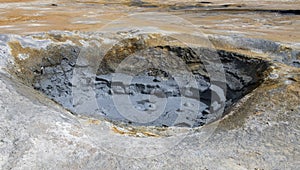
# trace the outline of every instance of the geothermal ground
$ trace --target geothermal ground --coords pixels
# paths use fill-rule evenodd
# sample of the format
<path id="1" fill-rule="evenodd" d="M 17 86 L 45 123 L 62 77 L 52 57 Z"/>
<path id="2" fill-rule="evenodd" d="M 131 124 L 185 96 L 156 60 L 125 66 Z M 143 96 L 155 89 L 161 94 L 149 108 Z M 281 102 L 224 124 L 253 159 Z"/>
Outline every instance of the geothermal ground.
<path id="1" fill-rule="evenodd" d="M 151 0 L 91 0 L 33 1 L 1 0 L 0 6 L 0 169 L 204 169 L 251 169 L 255 170 L 280 169 L 296 169 L 300 167 L 300 32 L 300 0 L 267 0 L 257 1 L 220 0 L 202 1 L 188 0 L 184 2 L 176 0 L 163 1 Z"/>

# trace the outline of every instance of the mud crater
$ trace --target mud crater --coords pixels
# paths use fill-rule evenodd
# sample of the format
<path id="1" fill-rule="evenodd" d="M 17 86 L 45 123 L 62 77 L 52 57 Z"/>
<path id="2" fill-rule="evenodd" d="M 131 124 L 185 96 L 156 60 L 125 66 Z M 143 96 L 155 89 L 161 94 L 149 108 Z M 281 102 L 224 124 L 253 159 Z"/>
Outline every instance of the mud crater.
<path id="1" fill-rule="evenodd" d="M 187 47 L 170 46 L 166 45 L 162 46 L 147 46 L 147 44 L 142 44 L 144 50 L 140 50 L 141 43 L 131 43 L 131 50 L 129 49 L 123 53 L 119 48 L 110 50 L 103 59 L 98 68 L 91 85 L 94 91 L 94 97 L 97 102 L 97 113 L 86 115 L 98 118 L 101 117 L 114 122 L 121 122 L 138 126 L 148 126 L 167 127 L 172 126 L 199 127 L 220 118 L 220 116 L 216 116 L 216 112 L 223 106 L 219 101 L 220 97 L 220 92 L 213 90 L 211 80 L 202 58 L 208 57 L 214 52 L 218 54 L 222 63 L 225 72 L 226 82 L 226 88 L 222 90 L 226 97 L 222 114 L 225 115 L 236 102 L 261 84 L 265 78 L 269 63 L 265 61 L 230 52 L 222 51 L 216 51 L 201 47 L 192 49 Z M 57 46 L 49 49 L 51 53 L 43 53 L 36 65 L 27 68 L 27 72 L 32 72 L 33 77 L 30 81 L 33 88 L 43 93 L 48 97 L 61 105 L 75 114 L 83 114 L 77 111 L 73 101 L 72 88 L 77 85 L 71 83 L 80 51 L 80 47 L 74 46 Z M 127 106 L 119 106 L 120 104 L 113 99 L 125 96 L 129 99 L 131 108 L 128 111 L 146 112 L 150 115 L 160 112 L 155 118 L 148 122 L 136 121 L 130 119 L 120 112 L 126 111 Z M 176 76 L 188 77 L 187 75 L 174 73 L 183 68 L 173 67 L 175 63 L 169 62 L 167 58 L 177 58 L 184 62 L 185 69 L 191 74 L 190 78 L 196 82 L 197 86 L 187 89 L 182 89 L 176 80 Z M 157 61 L 145 67 L 143 64 L 145 60 L 152 60 L 154 57 Z M 119 78 L 131 75 L 130 83 L 125 83 Z M 130 55 L 132 55 L 131 59 L 124 64 L 121 63 Z M 212 96 L 218 96 L 213 100 Z M 197 49 L 199 53 L 194 53 Z M 139 115 L 136 113 L 132 112 L 132 114 Z M 164 69 L 168 67 L 173 69 Z"/>

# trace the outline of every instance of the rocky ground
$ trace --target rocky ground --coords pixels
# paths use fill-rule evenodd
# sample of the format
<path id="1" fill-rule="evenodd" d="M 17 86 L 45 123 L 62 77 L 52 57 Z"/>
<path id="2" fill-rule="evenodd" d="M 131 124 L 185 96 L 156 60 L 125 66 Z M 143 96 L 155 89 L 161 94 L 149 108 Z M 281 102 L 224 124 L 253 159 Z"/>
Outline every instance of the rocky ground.
<path id="1" fill-rule="evenodd" d="M 295 0 L 245 1 L 232 0 L 224 2 L 223 0 L 201 1 L 190 0 L 183 2 L 172 0 L 164 2 L 154 0 L 110 1 L 101 0 L 55 1 L 27 1 L 5 0 L 0 2 L 0 89 L 0 169 L 226 169 L 297 169 L 300 165 L 300 119 L 300 47 L 299 20 L 300 2 Z M 188 70 L 195 75 L 207 76 L 210 67 L 203 69 L 203 58 L 213 58 L 214 54 L 220 55 L 220 62 L 224 67 L 224 76 L 217 74 L 218 87 L 222 86 L 223 80 L 228 90 L 226 97 L 227 111 L 216 121 L 192 128 L 175 126 L 136 126 L 126 122 L 111 121 L 106 117 L 95 114 L 99 111 L 95 106 L 93 88 L 89 86 L 92 79 L 100 82 L 97 87 L 107 89 L 108 73 L 118 70 L 117 64 L 133 53 L 144 48 L 149 49 L 154 53 L 183 56 Z M 198 47 L 204 47 L 215 52 L 199 51 L 194 58 L 191 52 L 186 52 L 183 41 Z M 152 71 L 150 77 L 157 82 L 157 74 Z M 74 98 L 78 106 L 64 101 Z M 62 87 L 63 95 L 55 96 Z M 141 87 L 134 91 L 145 91 L 145 86 Z M 103 56 L 102 66 L 99 62 L 99 56 Z M 155 23 L 155 28 L 148 26 L 151 22 Z M 137 61 L 141 64 L 143 60 L 137 56 Z M 202 62 L 197 60 L 197 56 L 202 56 Z M 134 29 L 121 30 L 129 26 Z M 132 72 L 125 67 L 122 71 Z M 234 98 L 233 104 L 227 101 Z M 123 19 L 111 22 L 123 16 Z M 162 35 L 173 38 L 165 39 Z M 220 91 L 215 90 L 220 98 Z M 182 40 L 181 43 L 173 39 Z M 163 73 L 162 79 L 167 76 Z M 148 11 L 150 15 L 144 15 Z"/>

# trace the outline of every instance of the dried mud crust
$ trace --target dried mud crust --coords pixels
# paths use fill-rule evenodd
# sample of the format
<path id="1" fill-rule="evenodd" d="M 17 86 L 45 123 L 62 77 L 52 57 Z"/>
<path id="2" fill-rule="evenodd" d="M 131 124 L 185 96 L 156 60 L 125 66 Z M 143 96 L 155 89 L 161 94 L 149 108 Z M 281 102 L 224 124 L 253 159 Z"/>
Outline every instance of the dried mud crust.
<path id="1" fill-rule="evenodd" d="M 214 95 L 220 98 L 220 92 L 212 90 L 211 86 L 210 77 L 205 67 L 205 63 L 204 58 L 214 54 L 218 54 L 225 70 L 226 84 L 226 89 L 223 89 L 226 94 L 225 110 L 223 114 L 229 111 L 231 106 L 244 96 L 260 85 L 263 81 L 270 64 L 264 60 L 252 58 L 232 52 L 228 52 L 221 50 L 216 51 L 204 48 L 197 48 L 193 49 L 185 47 L 162 45 L 164 46 L 151 46 L 143 41 L 138 43 L 130 39 L 125 45 L 118 45 L 108 52 L 100 64 L 92 84 L 90 84 L 94 89 L 95 97 L 99 108 L 98 114 L 86 115 L 98 118 L 103 117 L 116 122 L 123 122 L 135 125 L 164 127 L 167 126 L 178 126 L 197 127 L 216 120 L 215 112 L 220 108 L 221 103 L 216 101 L 210 97 Z M 35 57 L 17 61 L 18 67 L 22 67 L 22 71 L 17 73 L 19 77 L 30 85 L 75 114 L 84 114 L 77 111 L 73 102 L 72 89 L 74 86 L 72 80 L 77 61 L 80 51 L 83 47 L 68 45 L 51 45 L 44 50 L 35 51 Z M 167 100 L 166 107 L 161 115 L 156 119 L 150 122 L 146 123 L 133 122 L 127 119 L 119 113 L 112 99 L 112 95 L 125 95 L 129 96 L 134 108 L 141 111 L 151 112 L 157 109 L 158 104 L 148 99 L 147 96 L 153 96 L 159 98 L 163 98 Z M 190 89 L 181 89 L 178 85 L 174 78 L 174 72 L 181 69 L 175 67 L 167 59 L 178 58 L 184 61 L 186 69 L 192 74 L 192 79 L 197 81 L 197 87 Z M 131 71 L 128 67 L 121 69 L 121 74 L 128 75 L 132 73 L 133 78 L 130 84 L 112 81 L 121 62 L 125 60 L 128 56 L 132 56 L 137 62 Z M 134 74 L 134 69 L 142 67 L 141 63 L 145 60 L 153 58 L 162 62 L 164 66 L 172 69 L 164 70 L 163 67 L 157 68 L 159 65 L 154 65 Z M 194 112 L 180 121 L 175 121 L 180 114 L 185 114 L 187 111 Z M 180 102 L 182 98 L 186 98 L 187 102 L 180 106 Z M 194 105 L 199 105 L 198 110 L 188 108 Z M 132 48 L 125 48 L 129 43 Z M 196 50 L 201 56 L 196 55 Z"/>

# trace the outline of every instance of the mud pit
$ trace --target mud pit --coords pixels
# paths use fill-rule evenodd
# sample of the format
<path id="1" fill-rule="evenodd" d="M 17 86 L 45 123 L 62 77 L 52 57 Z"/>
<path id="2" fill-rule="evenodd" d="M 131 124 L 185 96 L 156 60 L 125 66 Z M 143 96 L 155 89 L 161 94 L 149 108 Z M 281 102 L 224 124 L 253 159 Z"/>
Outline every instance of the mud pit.
<path id="1" fill-rule="evenodd" d="M 39 60 L 27 65 L 23 62 L 23 73 L 17 75 L 25 81 L 32 85 L 34 89 L 38 90 L 70 111 L 75 114 L 107 119 L 116 123 L 120 122 L 137 126 L 146 126 L 167 127 L 171 126 L 190 127 L 202 126 L 223 117 L 237 101 L 260 85 L 264 79 L 269 63 L 260 59 L 251 58 L 235 53 L 198 47 L 194 48 L 163 45 L 149 46 L 143 41 L 135 42 L 131 40 L 126 43 L 119 44 L 106 53 L 95 72 L 94 76 L 87 75 L 86 82 L 81 88 L 74 84 L 74 74 L 79 74 L 77 68 L 89 69 L 89 65 L 82 66 L 77 62 L 83 47 L 67 45 L 49 46 L 45 52 L 38 52 Z M 207 60 L 212 56 L 218 56 L 223 65 L 225 82 L 222 82 L 222 78 L 215 77 L 212 84 L 212 75 L 205 69 L 209 64 L 214 67 L 214 62 Z M 94 98 L 97 106 L 91 106 L 83 101 L 74 101 L 74 89 L 79 88 L 84 95 L 87 85 L 93 90 L 87 100 Z M 215 71 L 219 69 L 216 64 Z M 194 86 L 185 84 L 191 84 L 195 82 Z M 181 61 L 176 64 L 176 60 Z"/>
<path id="2" fill-rule="evenodd" d="M 300 23 L 298 14 L 300 1 L 290 0 L 256 1 L 243 1 L 233 0 L 227 1 L 215 0 L 208 4 L 193 0 L 182 2 L 175 0 L 169 1 L 143 0 L 139 3 L 128 3 L 129 1 L 119 0 L 120 3 L 111 3 L 107 1 L 62 1 L 57 2 L 33 1 L 29 3 L 22 1 L 14 1 L 14 3 L 1 3 L 1 18 L 0 67 L 0 169 L 147 169 L 227 169 L 299 169 L 300 142 L 300 116 L 300 74 L 299 31 Z M 157 12 L 165 12 L 184 18 L 208 35 L 216 49 L 225 51 L 237 58 L 231 60 L 228 64 L 241 60 L 255 66 L 256 58 L 269 61 L 272 65 L 268 74 L 262 83 L 258 81 L 255 89 L 231 106 L 227 106 L 224 117 L 210 124 L 194 128 L 138 126 L 125 124 L 114 124 L 103 119 L 101 112 L 89 114 L 87 105 L 82 105 L 85 110 L 73 110 L 74 116 L 31 86 L 44 77 L 46 69 L 67 65 L 72 60 L 76 60 L 71 65 L 69 73 L 73 79 L 76 71 L 90 70 L 93 60 L 87 64 L 77 62 L 88 43 L 98 39 L 99 43 L 116 38 L 107 34 L 95 34 L 99 29 L 114 20 L 132 13 Z M 121 70 L 116 69 L 124 59 L 115 54 L 133 55 L 131 51 L 119 48 L 119 53 L 106 55 L 110 60 L 94 67 L 104 69 L 90 78 L 92 83 L 88 89 L 95 98 L 96 86 L 100 86 L 100 82 L 110 79 L 109 75 Z M 177 73 L 166 69 L 146 67 L 148 70 L 133 72 L 133 82 L 139 82 L 137 75 L 146 75 L 151 71 L 149 82 L 154 75 L 163 78 L 159 85 L 175 78 Z M 166 44 L 147 45 L 148 49 L 155 48 L 161 53 L 161 47 L 168 48 Z M 109 96 L 118 96 L 124 92 L 118 88 Z M 197 70 L 197 64 L 185 64 L 191 70 Z M 174 140 L 179 134 L 188 134 L 184 139 Z M 168 33 L 180 33 L 177 27 Z M 70 81 L 72 94 L 76 84 Z M 172 44 L 168 47 L 177 48 L 183 46 Z M 178 27 L 180 23 L 175 20 L 169 20 L 177 22 L 173 26 Z M 131 101 L 135 101 L 132 96 L 126 95 Z M 145 57 L 150 56 L 145 47 Z M 296 13 L 283 14 L 292 10 Z M 204 78 L 205 72 L 198 71 Z M 248 66 L 247 75 L 252 69 Z M 180 93 L 182 100 L 185 93 Z M 143 24 L 148 22 L 142 18 Z M 161 33 L 163 26 L 157 31 Z M 59 89 L 49 82 L 53 88 Z M 59 83 L 59 87 L 67 89 Z M 141 50 L 135 50 L 135 55 Z M 246 55 L 240 58 L 238 54 Z M 124 69 L 124 75 L 129 75 Z M 12 75 L 17 75 L 18 80 Z M 85 94 L 82 88 L 81 94 Z"/>

